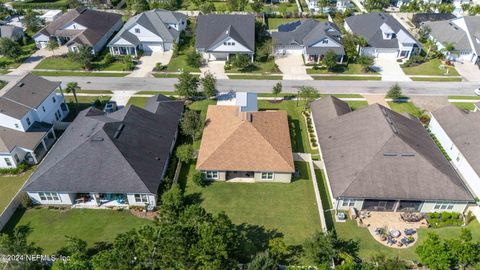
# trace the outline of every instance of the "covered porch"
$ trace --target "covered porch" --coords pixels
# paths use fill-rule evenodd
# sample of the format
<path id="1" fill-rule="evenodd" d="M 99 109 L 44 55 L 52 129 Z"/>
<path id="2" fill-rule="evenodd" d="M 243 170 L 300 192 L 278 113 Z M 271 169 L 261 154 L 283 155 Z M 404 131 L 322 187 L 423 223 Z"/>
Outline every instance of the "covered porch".
<path id="1" fill-rule="evenodd" d="M 137 48 L 134 46 L 127 46 L 124 45 L 120 46 L 110 46 L 109 49 L 111 54 L 114 55 L 132 55 L 137 56 Z"/>
<path id="2" fill-rule="evenodd" d="M 25 155 L 25 160 L 30 164 L 38 164 L 47 153 L 50 148 L 52 147 L 55 142 L 57 138 L 53 128 L 51 128 L 48 132 L 42 139 L 39 144 L 35 147 L 33 151 L 29 152 Z"/>
<path id="3" fill-rule="evenodd" d="M 324 54 L 305 54 L 304 57 L 306 63 L 313 63 L 320 64 L 324 57 Z M 343 63 L 344 55 L 337 55 L 337 62 L 338 64 L 342 64 Z"/>
<path id="4" fill-rule="evenodd" d="M 248 172 L 242 171 L 230 171 L 226 173 L 226 181 L 231 182 L 244 182 L 251 183 L 255 182 L 255 173 L 252 171 L 246 171 Z"/>
<path id="5" fill-rule="evenodd" d="M 126 194 L 102 193 L 75 193 L 72 201 L 73 205 L 71 206 L 74 208 L 128 208 L 129 206 L 128 200 Z"/>
<path id="6" fill-rule="evenodd" d="M 392 200 L 378 200 L 366 199 L 363 203 L 361 210 L 364 211 L 392 212 L 418 212 L 422 209 L 423 203 L 422 201 L 414 201 Z"/>

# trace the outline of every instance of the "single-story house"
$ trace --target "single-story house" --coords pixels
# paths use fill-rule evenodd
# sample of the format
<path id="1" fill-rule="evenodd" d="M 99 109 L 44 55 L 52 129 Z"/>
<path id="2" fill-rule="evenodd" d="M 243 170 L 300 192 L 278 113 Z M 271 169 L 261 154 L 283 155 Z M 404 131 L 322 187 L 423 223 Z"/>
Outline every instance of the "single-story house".
<path id="1" fill-rule="evenodd" d="M 170 157 L 174 147 L 177 136 L 178 125 L 183 111 L 183 101 L 172 101 L 160 96 L 152 96 L 148 102 L 148 110 L 139 108 L 135 106 L 128 106 L 118 111 L 108 114 L 95 108 L 89 108 L 80 112 L 27 182 L 24 189 L 35 204 L 73 205 L 75 207 L 90 207 L 94 208 L 115 206 L 126 207 L 134 205 L 139 206 L 156 206 L 159 187 L 166 173 Z"/>
<path id="2" fill-rule="evenodd" d="M 453 105 L 449 105 L 432 112 L 429 127 L 430 131 L 434 134 L 450 158 L 452 163 L 465 181 L 472 192 L 478 198 L 480 198 L 480 157 L 478 154 L 480 150 L 480 145 L 478 131 L 480 128 L 480 112 L 467 112 L 459 109 Z"/>
<path id="3" fill-rule="evenodd" d="M 341 32 L 335 24 L 330 22 L 322 22 L 311 19 L 305 19 L 280 25 L 277 32 L 272 32 L 272 40 L 274 52 L 277 54 L 303 54 L 304 58 L 306 62 L 320 62 L 327 51 L 332 51 L 336 53 L 339 62 L 343 62 L 344 52 L 344 48 L 342 43 Z"/>
<path id="4" fill-rule="evenodd" d="M 119 30 L 122 26 L 122 16 L 119 14 L 83 8 L 76 8 L 62 15 L 35 34 L 33 37 L 38 48 L 45 48 L 51 38 L 55 38 L 59 44 L 67 46 L 69 50 L 73 52 L 77 51 L 79 46 L 87 46 L 92 47 L 92 53 L 95 54 L 101 51 L 113 34 Z"/>
<path id="5" fill-rule="evenodd" d="M 53 82 L 37 76 L 28 73 L 15 80 L 8 83 L 0 92 L 0 168 L 15 168 L 21 163 L 25 161 L 31 164 L 38 164 L 57 139 L 53 127 L 54 123 L 63 119 L 67 116 L 69 112 L 68 108 L 64 102 L 64 96 L 59 82 Z"/>
<path id="6" fill-rule="evenodd" d="M 347 103 L 334 97 L 326 97 L 315 101 L 311 105 L 313 120 L 320 148 L 320 155 L 325 164 L 325 175 L 327 180 L 328 192 L 332 200 L 335 210 L 348 210 L 352 207 L 358 210 L 381 211 L 403 211 L 436 212 L 447 211 L 463 213 L 469 204 L 474 202 L 474 198 L 452 166 L 443 155 L 427 131 L 418 120 L 404 116 L 378 104 L 352 111 Z"/>
<path id="7" fill-rule="evenodd" d="M 420 50 L 420 44 L 392 15 L 385 13 L 374 12 L 365 14 L 352 16 L 345 19 L 345 29 L 349 32 L 360 36 L 366 39 L 367 43 L 366 47 L 360 47 L 359 51 L 361 55 L 367 55 L 377 57 L 399 59 L 409 59 L 411 55 L 418 53 Z"/>
<path id="8" fill-rule="evenodd" d="M 449 44 L 453 44 L 454 50 L 450 52 L 444 52 L 450 60 L 467 61 L 474 63 L 480 63 L 480 17 L 476 16 L 466 16 L 449 20 L 437 21 L 428 21 L 423 23 L 422 27 L 427 27 L 430 31 L 429 36 L 436 44 L 439 50 L 443 49 Z"/>
<path id="9" fill-rule="evenodd" d="M 291 145 L 287 111 L 270 111 L 242 112 L 238 106 L 226 105 L 209 105 L 206 117 L 205 126 L 196 165 L 196 169 L 201 171 L 207 180 L 218 181 L 245 182 L 275 182 L 290 183 L 292 175 L 295 171 Z"/>
<path id="10" fill-rule="evenodd" d="M 14 41 L 18 41 L 23 38 L 25 34 L 24 33 L 23 29 L 20 27 L 15 26 L 11 25 L 1 25 L 0 28 L 0 37 L 4 38 L 8 38 L 14 40 Z"/>
<path id="11" fill-rule="evenodd" d="M 224 60 L 228 60 L 231 55 L 242 54 L 248 55 L 253 63 L 255 50 L 255 15 L 214 14 L 199 15 L 197 19 L 196 32 L 196 42 L 195 47 L 197 52 L 201 54 L 206 61 Z"/>
<path id="12" fill-rule="evenodd" d="M 122 28 L 109 43 L 108 46 L 112 55 L 137 55 L 137 48 L 147 52 L 162 52 L 172 50 L 173 44 L 179 42 L 180 33 L 184 30 L 187 24 L 187 16 L 181 13 L 158 9 L 147 11 L 130 18 Z"/>

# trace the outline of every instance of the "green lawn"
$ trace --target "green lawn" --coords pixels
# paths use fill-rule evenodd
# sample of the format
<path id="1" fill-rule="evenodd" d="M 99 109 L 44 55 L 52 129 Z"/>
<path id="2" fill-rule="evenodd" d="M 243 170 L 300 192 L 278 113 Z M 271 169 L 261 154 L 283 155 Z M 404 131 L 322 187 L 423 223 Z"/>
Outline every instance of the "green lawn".
<path id="1" fill-rule="evenodd" d="M 368 106 L 368 102 L 366 101 L 347 101 L 348 105 L 350 106 L 351 110 L 355 111 L 355 110 L 363 108 Z"/>
<path id="2" fill-rule="evenodd" d="M 112 94 L 114 93 L 110 90 L 77 90 L 76 93 L 86 94 L 99 95 Z"/>
<path id="3" fill-rule="evenodd" d="M 284 7 L 282 6 L 286 7 L 285 10 L 286 14 L 287 13 L 293 14 L 299 11 L 297 5 L 294 3 L 281 3 L 283 4 L 279 4 L 265 5 L 263 7 L 262 12 L 268 13 L 277 12 L 283 12 L 280 10 Z"/>
<path id="4" fill-rule="evenodd" d="M 125 211 L 90 209 L 79 209 L 59 210 L 44 208 L 33 208 L 28 210 L 18 209 L 5 227 L 3 232 L 11 232 L 14 227 L 20 225 L 30 225 L 32 229 L 32 233 L 28 236 L 28 240 L 34 242 L 44 250 L 43 254 L 51 254 L 65 245 L 65 236 L 75 236 L 87 241 L 89 246 L 101 241 L 112 241 L 119 234 L 134 228 L 138 228 L 143 225 L 150 224 L 150 220 L 138 218 Z"/>
<path id="5" fill-rule="evenodd" d="M 73 61 L 66 56 L 52 56 L 46 58 L 39 63 L 34 69 L 41 69 L 64 70 L 83 70 L 82 65 L 78 62 Z M 113 71 L 123 71 L 124 65 L 120 58 L 114 61 L 113 63 L 107 64 L 104 62 L 104 58 L 107 53 L 108 52 L 104 51 L 98 56 L 96 58 L 92 63 L 92 70 Z"/>
<path id="6" fill-rule="evenodd" d="M 162 94 L 168 96 L 174 95 L 176 93 L 173 91 L 158 91 L 152 90 L 154 91 L 140 91 L 135 93 L 135 95 L 153 95 Z"/>
<path id="7" fill-rule="evenodd" d="M 92 77 L 124 77 L 130 73 L 113 73 L 101 72 L 103 73 L 95 72 L 79 72 L 59 71 L 34 71 L 36 70 L 32 71 L 32 74 L 39 76 L 71 76 Z"/>
<path id="8" fill-rule="evenodd" d="M 403 72 L 404 71 L 406 75 L 423 75 L 446 76 L 460 76 L 454 67 L 447 67 L 448 71 L 449 70 L 448 74 L 446 74 L 446 69 L 442 69 L 441 70 L 440 65 L 442 65 L 442 61 L 438 59 L 434 59 L 413 67 L 403 68 Z"/>
<path id="9" fill-rule="evenodd" d="M 8 68 L 16 68 L 22 64 L 35 50 L 35 43 L 31 43 L 26 45 L 21 46 L 21 53 L 19 58 L 15 61 L 9 58 L 4 56 L 0 57 L 0 66 Z"/>
<path id="10" fill-rule="evenodd" d="M 373 74 L 379 74 L 376 72 L 366 72 L 360 64 L 347 64 L 349 65 L 343 64 L 338 64 L 334 71 L 330 71 L 326 69 L 319 69 L 309 68 L 305 70 L 307 70 L 307 74 Z"/>
<path id="11" fill-rule="evenodd" d="M 167 67 L 167 71 L 172 72 L 184 71 L 193 72 L 200 72 L 200 70 L 201 69 L 192 67 L 187 64 L 187 55 L 183 53 L 186 53 L 184 52 L 179 52 L 179 55 L 176 57 L 172 57 Z"/>
<path id="12" fill-rule="evenodd" d="M 310 76 L 315 80 L 340 80 L 353 81 L 362 80 L 379 81 L 381 80 L 381 76 Z"/>
<path id="13" fill-rule="evenodd" d="M 475 108 L 475 107 L 474 103 L 470 102 L 453 102 L 450 104 L 452 104 L 459 108 L 463 110 L 473 111 Z"/>
<path id="14" fill-rule="evenodd" d="M 447 77 L 443 78 L 435 77 L 411 77 L 409 78 L 413 81 L 423 81 L 442 82 L 461 82 L 462 80 L 462 78 L 458 77 Z"/>
<path id="15" fill-rule="evenodd" d="M 232 68 L 228 70 L 225 70 L 226 73 L 260 73 L 264 75 L 268 75 L 272 73 L 281 74 L 280 70 L 278 70 L 278 68 L 275 63 L 274 59 L 272 58 L 265 62 L 260 62 L 256 61 L 254 62 L 254 66 L 255 67 L 250 70 L 246 71 L 239 70 L 235 68 Z"/>
<path id="16" fill-rule="evenodd" d="M 392 110 L 393 110 L 399 113 L 407 113 L 414 116 L 417 116 L 421 114 L 421 109 L 417 107 L 411 102 L 395 102 L 389 101 L 388 104 Z"/>
<path id="17" fill-rule="evenodd" d="M 34 170 L 32 169 L 28 171 L 16 176 L 0 176 L 0 214 L 4 210 L 14 196 L 20 189 Z"/>
<path id="18" fill-rule="evenodd" d="M 199 196 L 203 207 L 209 212 L 216 213 L 223 211 L 237 224 L 246 223 L 263 227 L 267 229 L 276 229 L 285 236 L 285 241 L 289 244 L 300 244 L 309 236 L 317 230 L 321 229 L 312 185 L 307 163 L 301 162 L 296 162 L 296 167 L 301 176 L 290 183 L 237 183 L 215 182 L 204 188 L 199 187 L 193 183 L 189 177 L 185 177 L 186 172 L 190 177 L 195 170 L 193 164 L 184 170 L 180 179 L 188 179 L 185 186 L 185 193 L 191 196 Z"/>
<path id="19" fill-rule="evenodd" d="M 69 95 L 70 96 L 65 96 L 65 101 L 67 104 L 69 108 L 70 112 L 66 120 L 64 121 L 73 121 L 77 113 L 91 106 L 97 100 L 101 101 L 100 102 L 98 109 L 103 110 L 104 107 L 107 101 L 108 102 L 111 98 L 111 96 L 101 96 L 103 95 L 97 96 L 77 96 L 78 102 L 78 109 L 77 111 L 75 110 L 76 106 L 75 104 L 74 97 Z"/>
<path id="20" fill-rule="evenodd" d="M 302 20 L 302 18 L 268 18 L 267 21 L 268 29 L 277 29 L 279 25 L 283 24 L 300 20 Z"/>
<path id="21" fill-rule="evenodd" d="M 241 75 L 228 75 L 228 78 L 231 79 L 253 80 L 282 80 L 283 76 L 281 75 Z"/>
<path id="22" fill-rule="evenodd" d="M 448 96 L 448 99 L 456 99 L 471 100 L 480 100 L 480 96 Z"/>
<path id="23" fill-rule="evenodd" d="M 145 106 L 148 99 L 147 97 L 131 97 L 128 101 L 127 106 L 130 105 L 134 105 L 138 107 L 143 108 Z"/>

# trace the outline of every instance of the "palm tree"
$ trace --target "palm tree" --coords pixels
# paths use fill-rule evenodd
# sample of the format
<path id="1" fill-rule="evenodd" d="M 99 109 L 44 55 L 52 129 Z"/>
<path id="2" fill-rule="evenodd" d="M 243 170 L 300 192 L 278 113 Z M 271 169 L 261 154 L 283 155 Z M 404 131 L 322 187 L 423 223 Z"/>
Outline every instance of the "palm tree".
<path id="1" fill-rule="evenodd" d="M 73 94 L 75 101 L 76 105 L 75 109 L 77 112 L 78 108 L 78 101 L 77 97 L 76 92 L 81 89 L 77 82 L 68 82 L 67 85 L 66 90 L 65 88 L 66 93 L 73 93 Z"/>

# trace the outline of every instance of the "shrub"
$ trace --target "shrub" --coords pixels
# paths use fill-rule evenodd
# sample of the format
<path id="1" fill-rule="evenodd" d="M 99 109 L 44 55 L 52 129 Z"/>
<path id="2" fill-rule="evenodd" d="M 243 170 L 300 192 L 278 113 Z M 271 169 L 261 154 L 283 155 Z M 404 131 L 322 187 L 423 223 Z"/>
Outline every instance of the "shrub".
<path id="1" fill-rule="evenodd" d="M 123 57 L 124 70 L 126 71 L 130 71 L 134 69 L 135 68 L 135 64 L 132 57 L 133 56 L 127 55 Z"/>
<path id="2" fill-rule="evenodd" d="M 198 186 L 203 187 L 207 186 L 206 185 L 206 181 L 204 175 L 200 172 L 196 172 L 192 177 L 193 182 Z"/>
<path id="3" fill-rule="evenodd" d="M 0 175 L 16 175 L 24 172 L 25 171 L 31 166 L 24 162 L 23 162 L 19 164 L 18 164 L 16 168 L 4 168 L 0 169 Z"/>
<path id="4" fill-rule="evenodd" d="M 157 72 L 164 71 L 167 69 L 167 65 L 163 65 L 162 63 L 156 63 L 155 67 L 154 67 L 153 71 Z"/>
<path id="5" fill-rule="evenodd" d="M 417 54 L 418 55 L 413 55 L 401 66 L 405 67 L 409 67 L 418 65 L 424 62 L 424 58 L 421 56 Z"/>
<path id="6" fill-rule="evenodd" d="M 396 83 L 388 90 L 386 97 L 389 98 L 395 99 L 399 99 L 403 97 L 402 91 L 400 86 Z"/>
<path id="7" fill-rule="evenodd" d="M 438 228 L 450 226 L 459 226 L 463 225 L 463 216 L 458 213 L 449 212 L 443 211 L 445 212 L 436 213 L 432 213 L 428 214 L 427 219 L 431 227 L 436 228 Z"/>
<path id="8" fill-rule="evenodd" d="M 107 53 L 104 58 L 104 62 L 106 66 L 107 65 L 111 64 L 115 61 L 115 57 L 109 53 Z"/>
<path id="9" fill-rule="evenodd" d="M 192 67 L 197 68 L 199 68 L 201 65 L 201 55 L 194 51 L 192 51 L 187 54 L 187 64 Z"/>

